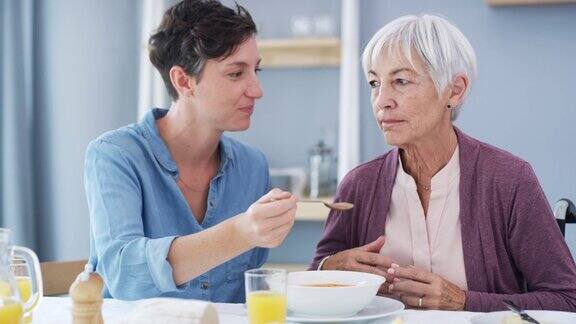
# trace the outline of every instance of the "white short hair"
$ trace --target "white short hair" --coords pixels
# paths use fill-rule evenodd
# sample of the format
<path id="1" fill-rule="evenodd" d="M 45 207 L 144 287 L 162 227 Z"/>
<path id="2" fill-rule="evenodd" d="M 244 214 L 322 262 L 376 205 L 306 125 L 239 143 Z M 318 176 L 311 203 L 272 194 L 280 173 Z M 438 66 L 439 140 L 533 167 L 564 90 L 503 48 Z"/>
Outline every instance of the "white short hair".
<path id="1" fill-rule="evenodd" d="M 472 46 L 460 30 L 444 18 L 433 15 L 424 15 L 420 16 L 408 15 L 396 19 L 382 27 L 371 39 L 364 50 L 362 57 L 362 63 L 365 74 L 368 78 L 368 73 L 372 68 L 382 51 L 386 49 L 391 53 L 403 55 L 418 73 L 427 73 L 431 78 L 439 95 L 444 91 L 456 75 L 465 74 L 469 80 L 468 91 L 473 80 L 476 76 L 476 57 Z M 418 71 L 418 67 L 414 63 L 413 54 L 419 55 L 427 71 Z M 455 121 L 460 109 L 461 104 L 457 107 L 453 107 L 451 119 Z"/>

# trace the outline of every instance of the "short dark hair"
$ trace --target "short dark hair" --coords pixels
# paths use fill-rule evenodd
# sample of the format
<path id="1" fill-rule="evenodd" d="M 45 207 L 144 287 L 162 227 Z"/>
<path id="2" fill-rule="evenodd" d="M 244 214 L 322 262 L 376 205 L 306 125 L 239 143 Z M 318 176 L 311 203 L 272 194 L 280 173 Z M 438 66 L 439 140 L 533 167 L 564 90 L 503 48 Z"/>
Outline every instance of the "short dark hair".
<path id="1" fill-rule="evenodd" d="M 149 57 L 152 63 L 160 73 L 168 91 L 173 100 L 178 99 L 178 94 L 171 82 L 169 72 L 172 67 L 176 65 L 182 67 L 188 75 L 193 76 L 200 80 L 203 69 L 208 59 L 224 59 L 235 52 L 239 45 L 257 32 L 256 26 L 251 16 L 245 8 L 236 3 L 236 10 L 225 6 L 215 0 L 184 0 L 170 8 L 164 13 L 161 24 L 149 40 Z"/>

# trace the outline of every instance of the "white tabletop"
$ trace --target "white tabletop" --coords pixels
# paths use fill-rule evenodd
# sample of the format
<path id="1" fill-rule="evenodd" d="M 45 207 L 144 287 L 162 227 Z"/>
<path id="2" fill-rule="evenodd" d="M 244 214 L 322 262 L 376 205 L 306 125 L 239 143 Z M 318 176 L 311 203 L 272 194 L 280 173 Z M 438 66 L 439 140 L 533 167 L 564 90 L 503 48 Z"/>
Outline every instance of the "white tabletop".
<path id="1" fill-rule="evenodd" d="M 383 319 L 372 321 L 368 323 L 389 323 L 398 317 L 402 319 L 401 323 L 440 323 L 444 324 L 459 323 L 497 323 L 500 321 L 494 321 L 495 316 L 485 316 L 497 314 L 490 314 L 467 312 L 431 311 L 405 310 L 400 313 Z M 34 312 L 33 319 L 33 323 L 51 323 L 56 324 L 71 323 L 70 308 L 71 300 L 67 297 L 45 297 L 39 306 Z M 111 299 L 105 299 L 103 306 L 103 315 L 105 324 L 119 323 L 119 319 L 129 313 L 138 303 Z M 215 304 L 221 324 L 246 324 L 248 323 L 245 311 L 242 304 Z M 546 312 L 542 311 L 535 314 L 543 316 L 545 320 L 552 319 L 554 323 L 576 323 L 576 314 L 571 313 L 553 312 Z M 482 317 L 482 321 L 477 321 L 479 315 Z M 489 321 L 484 321 L 486 317 Z M 474 321 L 471 320 L 476 317 Z"/>

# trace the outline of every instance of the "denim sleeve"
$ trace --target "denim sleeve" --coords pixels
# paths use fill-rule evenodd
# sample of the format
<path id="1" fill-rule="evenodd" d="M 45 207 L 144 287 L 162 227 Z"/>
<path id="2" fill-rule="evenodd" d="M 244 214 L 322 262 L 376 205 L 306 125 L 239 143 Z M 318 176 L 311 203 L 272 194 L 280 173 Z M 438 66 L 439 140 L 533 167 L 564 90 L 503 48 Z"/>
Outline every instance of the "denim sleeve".
<path id="1" fill-rule="evenodd" d="M 132 300 L 157 296 L 163 293 L 183 290 L 185 287 L 176 287 L 172 273 L 172 268 L 167 259 L 169 249 L 175 236 L 152 239 L 144 236 L 142 216 L 142 194 L 138 174 L 127 153 L 116 145 L 102 141 L 91 143 L 86 153 L 85 172 L 85 186 L 90 213 L 91 233 L 97 260 L 96 271 L 101 274 L 112 297 L 120 299 Z"/>
<path id="2" fill-rule="evenodd" d="M 265 175 L 265 181 L 264 179 L 265 188 L 261 196 L 262 196 L 269 192 L 272 188 L 272 186 L 270 176 L 270 172 L 269 165 L 266 158 L 264 156 L 264 163 L 265 167 L 264 171 Z"/>
<path id="3" fill-rule="evenodd" d="M 249 268 L 250 269 L 260 268 L 267 260 L 269 252 L 269 248 L 255 248 L 253 252 L 252 257 Z"/>

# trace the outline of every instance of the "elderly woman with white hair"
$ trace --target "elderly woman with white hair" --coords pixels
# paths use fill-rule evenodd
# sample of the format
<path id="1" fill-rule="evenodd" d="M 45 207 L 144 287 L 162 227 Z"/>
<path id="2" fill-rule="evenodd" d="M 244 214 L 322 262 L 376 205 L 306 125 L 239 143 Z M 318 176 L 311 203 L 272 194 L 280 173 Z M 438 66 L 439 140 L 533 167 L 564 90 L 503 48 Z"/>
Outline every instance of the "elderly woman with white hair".
<path id="1" fill-rule="evenodd" d="M 538 309 L 576 311 L 576 266 L 556 224 L 549 204 L 530 165 L 516 156 L 470 137 L 453 125 L 476 74 L 476 58 L 472 47 L 464 35 L 445 19 L 430 15 L 401 17 L 391 22 L 378 31 L 369 42 L 363 54 L 363 66 L 370 88 L 374 116 L 388 144 L 396 148 L 350 171 L 339 186 L 336 200 L 355 203 L 352 211 L 331 211 L 311 268 L 322 270 L 347 270 L 369 272 L 385 276 L 388 282 L 381 287 L 380 294 L 393 294 L 410 307 L 426 309 L 489 311 L 505 309 L 502 300 L 510 300 L 522 309 Z"/>

